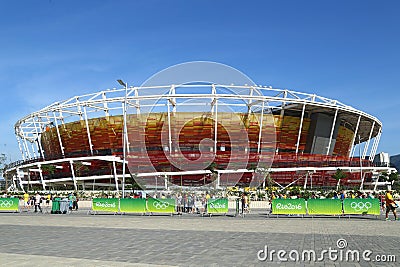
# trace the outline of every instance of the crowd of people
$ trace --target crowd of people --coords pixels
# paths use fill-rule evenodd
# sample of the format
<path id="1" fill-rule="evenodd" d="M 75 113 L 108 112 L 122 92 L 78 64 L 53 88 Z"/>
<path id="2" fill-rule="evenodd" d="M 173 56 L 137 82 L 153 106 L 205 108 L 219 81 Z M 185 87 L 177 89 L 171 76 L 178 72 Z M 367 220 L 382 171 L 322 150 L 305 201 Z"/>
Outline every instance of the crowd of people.
<path id="1" fill-rule="evenodd" d="M 46 209 L 50 209 L 52 201 L 59 201 L 63 200 L 68 202 L 68 208 L 70 211 L 74 210 L 78 210 L 78 199 L 76 193 L 70 193 L 65 196 L 59 196 L 49 193 L 41 195 L 38 191 L 31 195 L 27 192 L 25 192 L 22 197 L 23 201 L 23 205 L 21 211 L 27 212 L 34 208 L 34 212 L 39 212 L 43 213 L 43 207 L 46 207 Z"/>
<path id="2" fill-rule="evenodd" d="M 155 192 L 151 197 L 161 199 L 170 198 L 175 199 L 176 207 L 176 211 L 178 215 L 182 215 L 184 213 L 191 214 L 195 213 L 204 214 L 207 212 L 207 203 L 208 199 L 213 199 L 218 197 L 208 192 L 202 193 L 187 192 L 169 193 L 159 193 Z"/>
<path id="3" fill-rule="evenodd" d="M 386 215 L 387 220 L 390 212 L 392 212 L 396 220 L 398 219 L 396 211 L 398 206 L 394 200 L 400 196 L 393 193 L 392 189 L 385 192 L 361 191 L 354 190 L 328 191 L 315 191 L 311 192 L 299 191 L 295 192 L 289 190 L 280 192 L 274 191 L 266 194 L 262 197 L 254 198 L 254 194 L 250 192 L 241 192 L 239 196 L 235 196 L 239 213 L 243 215 L 250 212 L 250 201 L 263 199 L 269 201 L 271 208 L 273 199 L 294 199 L 298 198 L 311 199 L 322 199 L 326 198 L 335 199 L 379 199 L 381 205 L 381 209 Z M 233 198 L 228 194 L 223 196 L 221 192 L 213 194 L 210 192 L 168 192 L 160 191 L 151 193 L 147 193 L 138 191 L 125 196 L 131 198 L 148 198 L 150 197 L 158 199 L 175 199 L 176 207 L 176 213 L 180 215 L 185 213 L 190 214 L 196 213 L 201 214 L 207 213 L 207 200 L 223 197 Z M 53 200 L 62 201 L 67 204 L 67 209 L 71 212 L 78 209 L 78 194 L 73 192 L 60 195 L 49 193 L 41 194 L 38 192 L 31 194 L 27 193 L 17 196 L 24 201 L 20 211 L 26 211 L 43 212 L 43 207 L 49 210 Z M 100 197 L 110 198 L 122 196 L 109 194 L 109 195 L 103 193 Z M 6 192 L 2 197 L 7 197 Z"/>
<path id="4" fill-rule="evenodd" d="M 50 202 L 52 198 L 50 193 L 44 196 L 40 195 L 37 191 L 34 195 L 30 195 L 26 191 L 23 195 L 23 199 L 24 205 L 23 203 L 22 211 L 30 211 L 30 209 L 34 207 L 34 212 L 43 212 L 42 207 L 43 205 L 48 206 L 50 206 Z"/>

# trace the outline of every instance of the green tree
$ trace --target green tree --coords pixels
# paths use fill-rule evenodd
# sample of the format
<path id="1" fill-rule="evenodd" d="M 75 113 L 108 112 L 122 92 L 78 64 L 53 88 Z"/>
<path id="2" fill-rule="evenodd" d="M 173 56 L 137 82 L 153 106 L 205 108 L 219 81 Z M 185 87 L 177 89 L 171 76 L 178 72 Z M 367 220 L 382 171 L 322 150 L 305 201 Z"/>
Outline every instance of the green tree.
<path id="1" fill-rule="evenodd" d="M 381 174 L 380 172 L 374 187 L 374 191 L 376 191 L 378 182 L 380 181 L 378 180 L 382 180 L 384 181 L 388 180 L 388 173 L 386 172 L 382 172 Z"/>
<path id="2" fill-rule="evenodd" d="M 388 180 L 391 184 L 392 187 L 398 180 L 398 173 L 396 172 L 391 172 L 388 176 Z"/>
<path id="3" fill-rule="evenodd" d="M 346 178 L 347 176 L 345 172 L 339 168 L 338 168 L 334 174 L 332 176 L 336 181 L 337 179 L 337 184 L 336 191 L 338 191 L 340 186 L 340 180 Z"/>
<path id="4" fill-rule="evenodd" d="M 379 175 L 379 179 L 381 179 L 390 183 L 390 186 L 395 186 L 399 179 L 398 178 L 398 176 L 399 176 L 397 172 L 393 172 L 389 173 L 385 172 L 383 172 Z"/>
<path id="5" fill-rule="evenodd" d="M 51 175 L 55 173 L 55 171 L 56 167 L 53 165 L 42 165 L 41 167 L 42 171 L 43 171 Z"/>
<path id="6" fill-rule="evenodd" d="M 133 193 L 136 190 L 141 190 L 146 189 L 136 181 L 138 180 L 137 174 L 133 174 L 131 175 L 126 176 L 126 185 L 128 185 L 127 187 L 133 190 Z"/>
<path id="7" fill-rule="evenodd" d="M 0 173 L 2 177 L 4 169 L 4 168 L 6 164 L 5 165 L 7 158 L 5 154 L 0 154 Z"/>
<path id="8" fill-rule="evenodd" d="M 86 165 L 85 165 L 81 162 L 78 161 L 73 163 L 74 167 L 74 171 L 76 176 L 78 177 L 81 176 L 82 173 L 89 170 L 89 167 Z"/>
<path id="9" fill-rule="evenodd" d="M 213 173 L 216 173 L 216 168 L 217 170 L 218 166 L 216 162 L 212 162 L 212 164 L 211 162 L 207 168 L 209 170 Z"/>
<path id="10" fill-rule="evenodd" d="M 267 172 L 265 178 L 266 186 L 267 184 L 269 194 L 273 193 L 272 192 L 272 188 L 273 180 L 271 176 L 270 172 Z"/>
<path id="11" fill-rule="evenodd" d="M 7 191 L 7 180 L 6 177 L 4 177 L 4 169 L 6 164 L 7 158 L 5 154 L 3 153 L 4 154 L 0 154 L 0 178 L 3 177 L 5 178 L 3 179 L 6 179 L 5 191 L 6 189 Z"/>

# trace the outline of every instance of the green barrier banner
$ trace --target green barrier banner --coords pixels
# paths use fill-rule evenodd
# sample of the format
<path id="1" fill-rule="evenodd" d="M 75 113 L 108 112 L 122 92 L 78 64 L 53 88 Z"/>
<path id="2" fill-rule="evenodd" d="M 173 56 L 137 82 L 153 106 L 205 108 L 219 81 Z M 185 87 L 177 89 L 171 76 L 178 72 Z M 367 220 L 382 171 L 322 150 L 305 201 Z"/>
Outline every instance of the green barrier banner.
<path id="1" fill-rule="evenodd" d="M 218 199 L 208 199 L 207 202 L 207 213 L 227 213 L 228 211 L 228 199 L 226 198 L 222 198 Z"/>
<path id="2" fill-rule="evenodd" d="M 380 204 L 378 199 L 344 199 L 343 204 L 344 213 L 347 214 L 365 214 L 376 215 L 380 215 Z"/>
<path id="3" fill-rule="evenodd" d="M 114 212 L 118 212 L 119 210 L 119 199 L 117 198 L 94 198 L 92 201 L 92 210 L 95 211 L 101 211 Z"/>
<path id="4" fill-rule="evenodd" d="M 272 213 L 275 214 L 306 214 L 306 205 L 305 200 L 300 198 L 301 199 L 274 199 L 272 202 Z"/>
<path id="5" fill-rule="evenodd" d="M 139 198 L 135 199 L 132 199 L 126 198 L 124 199 L 120 199 L 120 212 L 139 213 L 146 213 L 146 199 Z"/>
<path id="6" fill-rule="evenodd" d="M 175 211 L 175 199 L 159 199 L 149 198 L 147 201 L 147 210 L 148 212 L 157 213 L 174 213 Z"/>
<path id="7" fill-rule="evenodd" d="M 310 199 L 308 200 L 307 201 L 307 206 L 308 214 L 312 215 L 316 214 L 325 215 L 341 215 L 342 213 L 342 201 L 339 199 Z"/>
<path id="8" fill-rule="evenodd" d="M 0 198 L 0 211 L 18 211 L 19 209 L 19 199 L 17 198 Z"/>

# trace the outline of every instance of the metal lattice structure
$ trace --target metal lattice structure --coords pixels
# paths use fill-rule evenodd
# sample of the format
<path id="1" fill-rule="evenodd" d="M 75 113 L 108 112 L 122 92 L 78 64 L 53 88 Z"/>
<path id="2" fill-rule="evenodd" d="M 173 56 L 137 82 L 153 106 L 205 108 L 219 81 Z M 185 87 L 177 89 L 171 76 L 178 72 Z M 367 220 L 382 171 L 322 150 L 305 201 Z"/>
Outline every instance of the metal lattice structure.
<path id="1" fill-rule="evenodd" d="M 185 85 L 175 85 L 136 87 L 117 89 L 109 89 L 90 94 L 75 96 L 64 101 L 56 102 L 17 121 L 15 125 L 15 132 L 23 160 L 9 166 L 6 170 L 13 183 L 18 182 L 21 188 L 26 184 L 26 172 L 38 172 L 41 178 L 33 183 L 41 184 L 45 188 L 46 184 L 69 181 L 77 188 L 77 181 L 113 178 L 118 191 L 120 176 L 116 166 L 122 162 L 121 151 L 109 151 L 99 154 L 94 139 L 96 133 L 90 130 L 95 128 L 90 125 L 95 118 L 115 118 L 122 115 L 126 107 L 129 115 L 151 114 L 164 112 L 169 120 L 171 114 L 186 112 L 188 108 L 198 108 L 216 115 L 224 109 L 235 113 L 248 114 L 261 114 L 259 129 L 260 137 L 254 142 L 259 145 L 256 153 L 260 152 L 262 120 L 264 113 L 282 119 L 279 126 L 284 133 L 285 118 L 290 118 L 295 126 L 288 126 L 292 143 L 280 146 L 284 141 L 278 139 L 276 152 L 277 156 L 284 150 L 292 155 L 299 156 L 305 153 L 322 155 L 328 157 L 339 156 L 343 159 L 351 161 L 358 145 L 360 153 L 360 161 L 372 161 L 376 153 L 382 132 L 382 123 L 375 117 L 338 101 L 313 94 L 262 86 L 201 84 L 189 84 Z M 78 177 L 74 172 L 74 162 L 89 162 L 93 160 L 108 162 L 114 166 L 111 175 L 101 176 L 90 175 Z M 69 143 L 63 135 L 71 124 L 79 122 L 86 132 L 82 146 L 86 147 L 84 156 L 67 152 Z M 311 130 L 304 133 L 305 124 L 309 126 L 323 120 L 331 124 L 319 127 L 328 133 L 321 141 L 326 147 L 317 152 L 310 153 L 318 145 L 316 141 L 305 140 Z M 52 164 L 69 164 L 71 176 L 49 179 L 43 178 L 41 166 Z M 58 141 L 57 154 L 46 151 L 45 137 L 49 131 L 53 131 Z M 271 168 L 270 172 L 287 171 L 299 171 L 302 167 L 294 167 L 290 168 Z M 128 151 L 130 140 L 127 130 L 121 130 L 122 139 L 126 141 Z M 215 151 L 216 154 L 218 138 L 215 125 L 214 133 Z M 345 165 L 345 169 L 359 169 L 359 166 Z M 326 170 L 334 170 L 341 166 L 325 166 Z M 346 136 L 346 144 L 341 147 L 341 136 Z M 379 170 L 368 165 L 365 170 L 374 171 Z M 202 174 L 207 174 L 208 170 L 199 170 Z M 220 174 L 230 170 L 219 170 Z M 122 143 L 115 146 L 122 147 Z M 143 176 L 150 175 L 137 173 Z M 168 175 L 167 171 L 162 175 Z"/>

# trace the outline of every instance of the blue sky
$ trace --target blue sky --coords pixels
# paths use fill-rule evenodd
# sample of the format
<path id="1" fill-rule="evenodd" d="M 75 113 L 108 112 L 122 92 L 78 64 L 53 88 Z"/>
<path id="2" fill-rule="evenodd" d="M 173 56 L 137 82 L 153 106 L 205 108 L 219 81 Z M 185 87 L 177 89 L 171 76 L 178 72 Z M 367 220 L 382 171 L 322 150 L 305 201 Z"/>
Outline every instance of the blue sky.
<path id="1" fill-rule="evenodd" d="M 396 1 L 179 1 L 140 1 L 17 0 L 0 2 L 0 87 L 2 95 L 0 99 L 0 153 L 8 153 L 13 161 L 20 158 L 13 128 L 14 123 L 20 118 L 53 102 L 73 96 L 119 86 L 115 79 L 122 78 L 130 84 L 140 84 L 153 74 L 171 65 L 189 61 L 200 60 L 215 61 L 229 65 L 245 73 L 256 83 L 312 93 L 335 99 L 378 117 L 383 123 L 383 133 L 378 151 L 384 151 L 394 154 L 400 154 L 400 144 L 398 140 L 400 128 L 399 118 L 400 40 L 400 2 Z"/>

